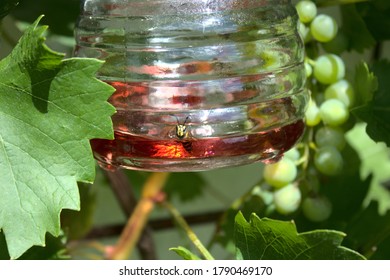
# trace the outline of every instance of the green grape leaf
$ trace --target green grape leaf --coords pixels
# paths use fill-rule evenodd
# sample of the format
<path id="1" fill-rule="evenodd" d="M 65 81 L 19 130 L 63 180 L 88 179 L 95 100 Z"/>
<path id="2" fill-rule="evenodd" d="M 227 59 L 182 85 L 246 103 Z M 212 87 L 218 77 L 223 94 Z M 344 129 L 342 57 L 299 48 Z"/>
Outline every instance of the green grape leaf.
<path id="1" fill-rule="evenodd" d="M 369 102 L 373 99 L 374 93 L 378 87 L 378 82 L 376 76 L 370 70 L 367 64 L 362 61 L 356 67 L 354 78 L 354 85 L 356 100 L 354 107 L 358 107 L 364 105 Z"/>
<path id="2" fill-rule="evenodd" d="M 93 182 L 95 174 L 95 164 L 89 142 L 91 138 L 113 138 L 111 116 L 115 110 L 107 101 L 113 90 L 110 86 L 96 79 L 95 75 L 103 62 L 93 59 L 63 59 L 63 55 L 50 50 L 44 43 L 43 33 L 47 27 L 38 27 L 39 18 L 26 32 L 10 55 L 0 62 L 0 143 L 0 228 L 5 234 L 9 253 L 12 259 L 17 258 L 33 245 L 44 246 L 46 232 L 58 237 L 60 230 L 59 216 L 62 209 L 80 209 L 77 182 Z"/>
<path id="3" fill-rule="evenodd" d="M 7 15 L 12 9 L 18 5 L 21 0 L 2 0 L 0 4 L 0 19 Z"/>
<path id="4" fill-rule="evenodd" d="M 299 234 L 293 221 L 285 221 L 273 220 L 266 218 L 260 219 L 256 214 L 252 214 L 248 222 L 241 213 L 237 213 L 235 222 L 236 258 L 247 260 L 337 260 L 343 259 L 354 260 L 365 259 L 361 254 L 340 245 L 346 235 L 342 232 L 331 230 L 316 230 Z"/>
<path id="5" fill-rule="evenodd" d="M 180 246 L 176 248 L 170 248 L 170 250 L 175 252 L 176 253 L 185 260 L 200 260 L 200 258 L 196 255 L 187 249 L 181 246 Z"/>
<path id="6" fill-rule="evenodd" d="M 18 258 L 20 260 L 67 260 L 71 258 L 66 247 L 66 242 L 67 240 L 63 234 L 58 237 L 54 237 L 47 233 L 45 243 L 46 243 L 45 247 L 38 246 L 34 246 L 27 250 L 23 255 Z M 8 253 L 4 235 L 0 232 L 0 260 L 9 260 L 10 258 Z"/>
<path id="7" fill-rule="evenodd" d="M 354 4 L 350 5 L 344 5 L 340 7 L 342 16 L 342 24 L 341 28 L 344 33 L 347 37 L 349 41 L 349 50 L 355 50 L 359 52 L 363 52 L 364 50 L 373 46 L 376 42 L 367 28 L 365 23 L 357 11 L 355 5 Z"/>
<path id="8" fill-rule="evenodd" d="M 380 213 L 383 213 L 389 209 L 390 209 L 390 191 L 383 186 L 383 182 L 384 182 L 390 179 L 389 169 L 390 171 L 389 149 L 385 143 L 376 143 L 366 133 L 366 123 L 359 123 L 351 130 L 346 134 L 347 140 L 358 154 L 361 160 L 361 164 L 360 173 L 362 178 L 366 178 L 372 174 L 372 180 L 371 180 L 369 193 L 365 199 L 366 201 L 375 200 L 379 202 Z M 355 195 L 355 188 L 350 188 L 350 192 L 347 196 Z"/>
<path id="9" fill-rule="evenodd" d="M 390 39 L 390 0 L 372 0 L 357 4 L 357 9 L 363 20 L 364 20 L 367 27 L 370 32 L 377 41 L 384 41 Z"/>
<path id="10" fill-rule="evenodd" d="M 376 249 L 374 253 L 369 257 L 369 259 L 374 260 L 389 260 L 390 258 L 390 237 L 387 237 Z"/>
<path id="11" fill-rule="evenodd" d="M 372 70 L 378 80 L 378 90 L 375 92 L 372 100 L 364 105 L 354 109 L 352 112 L 359 118 L 367 123 L 367 127 L 366 130 L 368 135 L 376 142 L 385 142 L 387 146 L 390 146 L 390 116 L 389 112 L 390 108 L 390 100 L 389 96 L 390 82 L 390 62 L 386 60 L 382 60 L 373 64 Z"/>
<path id="12" fill-rule="evenodd" d="M 388 238 L 390 238 L 390 211 L 389 211 L 383 215 L 380 215 L 378 210 L 379 206 L 377 202 L 371 202 L 368 207 L 364 209 L 351 221 L 346 229 L 348 236 L 346 239 L 347 244 L 352 248 L 356 248 L 365 255 L 371 255 L 381 244 L 384 241 Z"/>

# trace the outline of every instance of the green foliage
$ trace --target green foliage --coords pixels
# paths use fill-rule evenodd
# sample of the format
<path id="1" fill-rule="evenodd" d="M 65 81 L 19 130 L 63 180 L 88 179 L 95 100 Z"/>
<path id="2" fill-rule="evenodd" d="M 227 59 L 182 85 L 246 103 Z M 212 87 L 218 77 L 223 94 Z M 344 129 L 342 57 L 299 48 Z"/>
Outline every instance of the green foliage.
<path id="1" fill-rule="evenodd" d="M 341 242 L 346 235 L 341 232 L 329 230 L 318 230 L 302 233 L 298 233 L 293 222 L 286 222 L 274 220 L 266 218 L 261 219 L 253 213 L 248 223 L 240 212 L 236 217 L 235 226 L 236 224 L 235 235 L 237 250 L 237 259 L 252 260 L 322 260 L 333 260 L 350 259 L 355 260 L 364 259 L 364 257 L 356 252 L 341 246 Z"/>
<path id="2" fill-rule="evenodd" d="M 17 259 L 22 260 L 66 260 L 71 258 L 66 247 L 67 240 L 64 234 L 62 232 L 59 237 L 54 237 L 48 233 L 46 236 L 45 247 L 38 246 L 34 246 L 29 249 L 22 255 Z M 10 258 L 7 249 L 7 245 L 3 234 L 0 233 L 0 260 L 9 260 Z"/>
<path id="3" fill-rule="evenodd" d="M 366 255 L 371 255 L 379 248 L 380 248 L 383 242 L 390 237 L 390 211 L 383 215 L 380 215 L 378 209 L 378 202 L 372 202 L 369 206 L 359 212 L 354 219 L 349 225 L 346 230 L 348 233 L 347 243 L 350 248 L 356 248 L 361 252 Z"/>
<path id="4" fill-rule="evenodd" d="M 365 23 L 361 16 L 357 11 L 355 5 L 345 5 L 341 7 L 342 18 L 343 20 L 342 26 L 342 30 L 349 40 L 349 50 L 355 50 L 359 52 L 363 52 L 364 50 L 373 46 L 376 42 L 367 28 Z"/>
<path id="5" fill-rule="evenodd" d="M 384 41 L 390 39 L 390 1 L 386 0 L 372 0 L 357 4 L 357 10 L 366 24 L 368 29 L 374 38 L 378 41 Z"/>
<path id="6" fill-rule="evenodd" d="M 60 232 L 59 214 L 62 208 L 79 209 L 79 198 L 76 181 L 92 182 L 95 175 L 95 167 L 88 139 L 112 137 L 112 127 L 110 116 L 115 110 L 106 101 L 112 91 L 111 87 L 97 80 L 94 76 L 102 62 L 91 59 L 73 59 L 63 60 L 63 55 L 52 51 L 45 46 L 42 35 L 47 27 L 38 27 L 38 20 L 26 32 L 11 54 L 0 62 L 0 74 L 3 78 L 0 83 L 0 94 L 2 102 L 0 104 L 0 182 L 2 213 L 0 220 L 0 226 L 6 237 L 8 249 L 11 258 L 17 258 L 33 245 L 44 245 L 46 231 L 57 237 Z"/>
<path id="7" fill-rule="evenodd" d="M 183 247 L 180 246 L 176 248 L 171 248 L 170 250 L 175 252 L 176 253 L 185 260 L 200 260 L 200 258 L 196 255 L 187 249 Z"/>
<path id="8" fill-rule="evenodd" d="M 370 72 L 368 65 L 362 61 L 357 66 L 355 71 L 354 80 L 354 86 L 356 93 L 356 97 L 355 107 L 363 106 L 370 102 L 373 98 L 374 94 L 378 87 L 378 83 L 377 78 L 374 73 Z"/>
<path id="9" fill-rule="evenodd" d="M 385 142 L 390 147 L 390 115 L 388 112 L 390 108 L 390 100 L 389 96 L 390 86 L 390 62 L 385 60 L 373 63 L 372 70 L 378 80 L 378 89 L 375 93 L 371 101 L 360 107 L 355 110 L 354 113 L 359 118 L 367 123 L 367 133 L 373 140 L 378 142 L 381 141 Z"/>

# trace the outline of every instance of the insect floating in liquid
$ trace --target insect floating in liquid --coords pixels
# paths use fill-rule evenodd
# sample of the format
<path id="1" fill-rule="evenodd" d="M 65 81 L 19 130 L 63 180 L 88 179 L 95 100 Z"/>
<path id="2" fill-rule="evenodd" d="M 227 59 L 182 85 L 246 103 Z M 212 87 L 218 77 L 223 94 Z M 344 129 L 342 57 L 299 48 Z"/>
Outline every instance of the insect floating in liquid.
<path id="1" fill-rule="evenodd" d="M 175 128 L 175 132 L 176 136 L 180 141 L 180 142 L 185 150 L 189 153 L 191 153 L 193 149 L 192 143 L 193 142 L 188 140 L 189 136 L 188 126 L 187 128 L 186 123 L 188 121 L 189 117 L 188 115 L 182 124 L 180 124 L 178 118 L 177 120 L 177 124 Z"/>

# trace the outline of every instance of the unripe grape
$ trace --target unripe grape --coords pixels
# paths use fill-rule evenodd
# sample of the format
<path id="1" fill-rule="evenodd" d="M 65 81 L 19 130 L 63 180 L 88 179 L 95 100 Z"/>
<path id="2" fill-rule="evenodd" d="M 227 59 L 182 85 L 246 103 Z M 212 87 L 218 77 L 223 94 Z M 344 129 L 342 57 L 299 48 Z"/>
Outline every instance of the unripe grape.
<path id="1" fill-rule="evenodd" d="M 331 203 L 327 198 L 323 196 L 318 196 L 320 197 L 308 197 L 304 199 L 302 205 L 302 209 L 303 213 L 307 219 L 313 222 L 321 222 L 327 220 L 330 216 L 332 211 L 332 207 Z"/>
<path id="2" fill-rule="evenodd" d="M 288 151 L 284 153 L 284 157 L 289 159 L 293 161 L 297 161 L 300 157 L 300 153 L 297 148 L 293 147 L 295 148 L 293 148 Z"/>
<path id="3" fill-rule="evenodd" d="M 266 165 L 264 169 L 264 178 L 268 184 L 274 187 L 279 188 L 284 186 L 294 181 L 297 175 L 297 167 L 291 159 L 287 158 L 283 158 L 283 159 L 276 163 Z"/>
<path id="4" fill-rule="evenodd" d="M 299 22 L 298 29 L 299 33 L 301 37 L 304 42 L 304 43 L 308 43 L 312 38 L 311 31 L 310 33 L 310 28 L 306 26 L 306 25 L 301 22 Z"/>
<path id="5" fill-rule="evenodd" d="M 289 184 L 284 187 L 275 191 L 274 194 L 274 204 L 276 209 L 280 214 L 287 215 L 292 213 L 296 211 L 299 207 L 301 200 L 301 192 L 299 188 L 294 184 Z"/>
<path id="6" fill-rule="evenodd" d="M 339 100 L 345 104 L 347 108 L 350 108 L 354 101 L 354 91 L 351 84 L 346 80 L 343 79 L 329 86 L 328 87 L 325 91 L 325 99 L 330 99 L 334 98 Z"/>
<path id="7" fill-rule="evenodd" d="M 342 171 L 343 167 L 343 159 L 340 153 L 335 147 L 331 146 L 324 146 L 319 149 L 315 154 L 314 159 L 314 164 L 317 169 L 322 173 L 326 175 L 333 176 L 338 174 Z"/>
<path id="8" fill-rule="evenodd" d="M 315 4 L 311 1 L 304 0 L 297 3 L 296 8 L 299 18 L 302 23 L 308 23 L 312 21 L 315 17 L 317 14 L 317 8 Z"/>
<path id="9" fill-rule="evenodd" d="M 310 28 L 313 38 L 320 42 L 328 42 L 335 38 L 336 35 L 338 30 L 338 26 L 336 21 L 331 17 L 327 15 L 321 14 L 317 16 L 316 16 L 312 22 L 311 23 Z"/>
<path id="10" fill-rule="evenodd" d="M 306 76 L 307 78 L 311 76 L 313 71 L 312 67 L 309 63 L 305 62 L 304 64 L 306 73 Z"/>
<path id="11" fill-rule="evenodd" d="M 314 66 L 314 76 L 317 80 L 323 84 L 331 84 L 336 82 L 341 79 L 345 77 L 345 65 L 343 61 L 339 56 L 332 54 L 328 54 L 318 57 Z"/>
<path id="12" fill-rule="evenodd" d="M 307 125 L 312 127 L 317 125 L 319 124 L 321 120 L 320 111 L 315 102 L 315 101 L 310 98 L 308 105 L 308 107 L 305 113 L 305 120 Z"/>
<path id="13" fill-rule="evenodd" d="M 322 103 L 319 109 L 321 118 L 325 124 L 332 126 L 338 126 L 346 122 L 349 116 L 349 112 L 346 106 L 340 101 L 336 99 L 329 99 Z"/>
<path id="14" fill-rule="evenodd" d="M 332 127 L 324 126 L 317 130 L 316 134 L 315 135 L 315 139 L 316 145 L 320 148 L 326 146 L 333 146 L 337 148 L 338 150 L 342 150 L 345 147 L 346 143 L 344 132 L 341 128 L 337 127 Z"/>

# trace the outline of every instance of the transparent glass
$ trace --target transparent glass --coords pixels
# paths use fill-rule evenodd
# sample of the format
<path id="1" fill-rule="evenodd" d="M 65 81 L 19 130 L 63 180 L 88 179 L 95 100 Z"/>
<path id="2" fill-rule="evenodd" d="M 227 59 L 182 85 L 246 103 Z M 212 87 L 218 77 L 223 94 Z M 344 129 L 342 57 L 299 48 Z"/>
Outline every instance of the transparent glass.
<path id="1" fill-rule="evenodd" d="M 309 96 L 304 88 L 305 76 L 303 43 L 298 33 L 296 12 L 290 0 L 83 0 L 82 11 L 75 30 L 76 41 L 75 56 L 90 57 L 106 60 L 98 74 L 99 78 L 115 87 L 116 91 L 109 100 L 118 110 L 113 117 L 115 140 L 96 139 L 91 141 L 95 156 L 101 166 L 108 169 L 122 167 L 131 169 L 157 171 L 196 171 L 247 164 L 259 161 L 268 162 L 276 161 L 299 140 L 304 130 L 303 116 Z"/>

